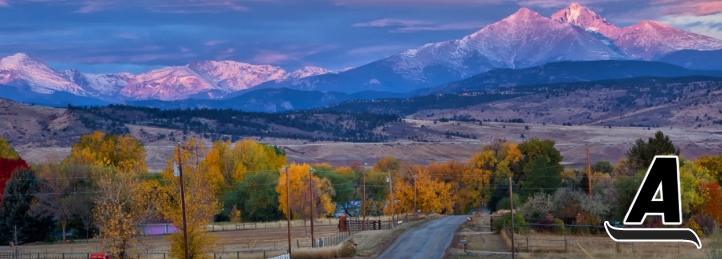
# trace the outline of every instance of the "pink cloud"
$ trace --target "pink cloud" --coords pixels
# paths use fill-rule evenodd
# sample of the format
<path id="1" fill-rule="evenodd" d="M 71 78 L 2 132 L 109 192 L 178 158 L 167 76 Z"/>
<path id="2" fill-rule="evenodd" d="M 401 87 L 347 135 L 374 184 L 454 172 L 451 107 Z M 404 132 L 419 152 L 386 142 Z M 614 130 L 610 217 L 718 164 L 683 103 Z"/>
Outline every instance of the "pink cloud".
<path id="1" fill-rule="evenodd" d="M 89 13 L 130 6 L 137 6 L 153 12 L 164 13 L 213 13 L 229 11 L 248 11 L 248 8 L 240 4 L 240 0 L 154 0 L 150 1 L 136 0 L 123 1 L 105 0 L 86 0 L 80 9 L 76 10 L 77 13 Z"/>
<path id="2" fill-rule="evenodd" d="M 297 60 L 296 58 L 291 56 L 287 54 L 271 51 L 266 51 L 264 50 L 254 56 L 252 59 L 256 64 L 276 64 L 286 62 L 286 61 Z"/>
<path id="3" fill-rule="evenodd" d="M 414 26 L 404 27 L 391 31 L 394 32 L 406 32 L 429 31 L 438 31 L 455 30 L 459 30 L 480 29 L 487 24 L 485 23 L 472 22 L 468 23 L 460 23 L 440 24 L 428 26 Z"/>
<path id="4" fill-rule="evenodd" d="M 5 0 L 0 0 L 0 7 L 7 6 L 9 6 L 8 2 Z"/>
<path id="5" fill-rule="evenodd" d="M 442 24 L 428 21 L 414 20 L 391 19 L 387 18 L 388 19 L 381 19 L 363 23 L 357 23 L 352 25 L 352 27 L 399 27 L 390 32 L 406 32 L 429 31 L 456 30 L 479 29 L 486 24 L 477 22 L 461 23 L 454 23 Z"/>
<path id="6" fill-rule="evenodd" d="M 347 52 L 348 54 L 357 55 L 365 55 L 374 53 L 385 52 L 398 52 L 404 50 L 408 48 L 408 46 L 394 45 L 380 45 L 376 46 L 364 47 L 353 49 Z"/>
<path id="7" fill-rule="evenodd" d="M 357 23 L 351 26 L 356 27 L 378 27 L 401 26 L 414 26 L 419 25 L 432 24 L 429 22 L 418 20 L 413 20 L 391 19 L 380 19 L 372 21 L 363 23 Z"/>
<path id="8" fill-rule="evenodd" d="M 204 45 L 209 46 L 213 46 L 218 45 L 229 41 L 225 40 L 211 40 L 213 41 L 208 41 L 204 43 Z"/>
<path id="9" fill-rule="evenodd" d="M 689 15 L 702 16 L 719 13 L 722 13 L 722 1 L 716 0 L 712 1 L 708 0 L 686 1 L 672 0 L 658 0 L 651 3 L 655 5 L 663 6 L 664 14 L 667 15 Z"/>

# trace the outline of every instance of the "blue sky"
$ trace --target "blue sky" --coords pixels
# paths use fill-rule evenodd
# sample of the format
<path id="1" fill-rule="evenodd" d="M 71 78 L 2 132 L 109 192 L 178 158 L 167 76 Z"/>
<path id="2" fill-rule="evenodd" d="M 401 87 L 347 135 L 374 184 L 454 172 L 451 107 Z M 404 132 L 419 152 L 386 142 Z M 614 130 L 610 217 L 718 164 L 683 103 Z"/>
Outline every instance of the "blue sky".
<path id="1" fill-rule="evenodd" d="M 422 44 L 460 38 L 513 13 L 523 6 L 547 16 L 568 5 L 572 1 L 542 0 L 268 0 L 154 0 L 150 1 L 132 0 L 121 1 L 99 0 L 0 0 L 0 57 L 23 52 L 44 62 L 56 69 L 76 68 L 84 72 L 97 73 L 131 72 L 136 74 L 164 66 L 183 65 L 195 60 L 234 60 L 257 64 L 272 64 L 291 70 L 306 65 L 315 65 L 333 70 L 362 65 Z M 631 1 L 596 0 L 579 1 L 621 27 L 646 19 L 664 21 L 676 27 L 722 39 L 722 1 L 635 0 Z"/>

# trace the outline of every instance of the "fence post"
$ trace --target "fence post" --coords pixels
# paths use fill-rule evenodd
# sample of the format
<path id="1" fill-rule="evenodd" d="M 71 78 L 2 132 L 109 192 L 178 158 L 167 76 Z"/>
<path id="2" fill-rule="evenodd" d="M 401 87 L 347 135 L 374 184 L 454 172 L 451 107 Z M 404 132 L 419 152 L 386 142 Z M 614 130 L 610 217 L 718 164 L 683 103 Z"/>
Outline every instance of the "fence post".
<path id="1" fill-rule="evenodd" d="M 237 259 L 240 259 L 240 254 L 239 256 L 240 252 L 237 251 Z M 165 259 L 165 258 L 164 257 L 164 259 Z"/>
<path id="2" fill-rule="evenodd" d="M 529 239 L 527 235 L 526 239 L 527 245 L 527 252 L 530 252 L 529 245 Z"/>
<path id="3" fill-rule="evenodd" d="M 619 253 L 620 253 L 620 246 L 619 242 L 615 242 L 616 244 L 616 252 Z"/>
<path id="4" fill-rule="evenodd" d="M 567 239 L 568 238 L 564 237 L 565 253 L 569 252 L 568 251 Z"/>
<path id="5" fill-rule="evenodd" d="M 634 244 L 635 244 L 633 241 L 632 246 L 632 253 L 634 253 Z"/>
<path id="6" fill-rule="evenodd" d="M 297 238 L 297 248 L 300 248 L 299 240 Z"/>
<path id="7" fill-rule="evenodd" d="M 263 258 L 266 259 L 267 257 L 266 256 L 266 252 L 264 249 L 263 254 Z"/>

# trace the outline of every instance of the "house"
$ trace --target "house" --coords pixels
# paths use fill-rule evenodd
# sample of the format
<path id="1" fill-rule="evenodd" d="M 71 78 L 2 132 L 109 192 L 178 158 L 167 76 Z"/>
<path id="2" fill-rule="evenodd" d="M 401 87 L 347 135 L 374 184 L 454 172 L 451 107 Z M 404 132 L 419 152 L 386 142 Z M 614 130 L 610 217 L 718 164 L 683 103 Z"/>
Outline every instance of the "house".
<path id="1" fill-rule="evenodd" d="M 139 226 L 139 229 L 143 235 L 165 235 L 178 232 L 178 229 L 170 222 L 166 220 L 162 219 L 149 219 Z"/>

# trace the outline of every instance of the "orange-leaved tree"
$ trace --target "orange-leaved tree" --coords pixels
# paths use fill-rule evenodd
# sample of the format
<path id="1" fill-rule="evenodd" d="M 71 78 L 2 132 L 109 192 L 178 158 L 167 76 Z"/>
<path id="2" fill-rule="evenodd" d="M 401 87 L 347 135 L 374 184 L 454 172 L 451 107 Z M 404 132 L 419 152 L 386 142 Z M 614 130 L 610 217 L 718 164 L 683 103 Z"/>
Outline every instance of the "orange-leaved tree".
<path id="1" fill-rule="evenodd" d="M 325 215 L 329 215 L 333 213 L 335 209 L 335 205 L 332 201 L 331 197 L 335 195 L 333 187 L 328 179 L 311 175 L 311 183 L 308 176 L 311 174 L 311 166 L 307 164 L 300 164 L 292 163 L 288 168 L 288 174 L 284 168 L 280 173 L 279 181 L 276 187 L 276 191 L 278 194 L 279 210 L 288 216 L 289 212 L 287 208 L 287 193 L 290 194 L 288 197 L 290 201 L 290 214 L 292 219 L 310 219 L 311 209 L 311 202 L 313 202 L 313 213 L 315 219 Z M 311 187 L 313 191 L 313 201 L 311 201 Z M 286 185 L 288 176 L 289 186 Z M 288 187 L 290 192 L 286 192 Z M 312 188 L 309 184 L 312 183 Z"/>

